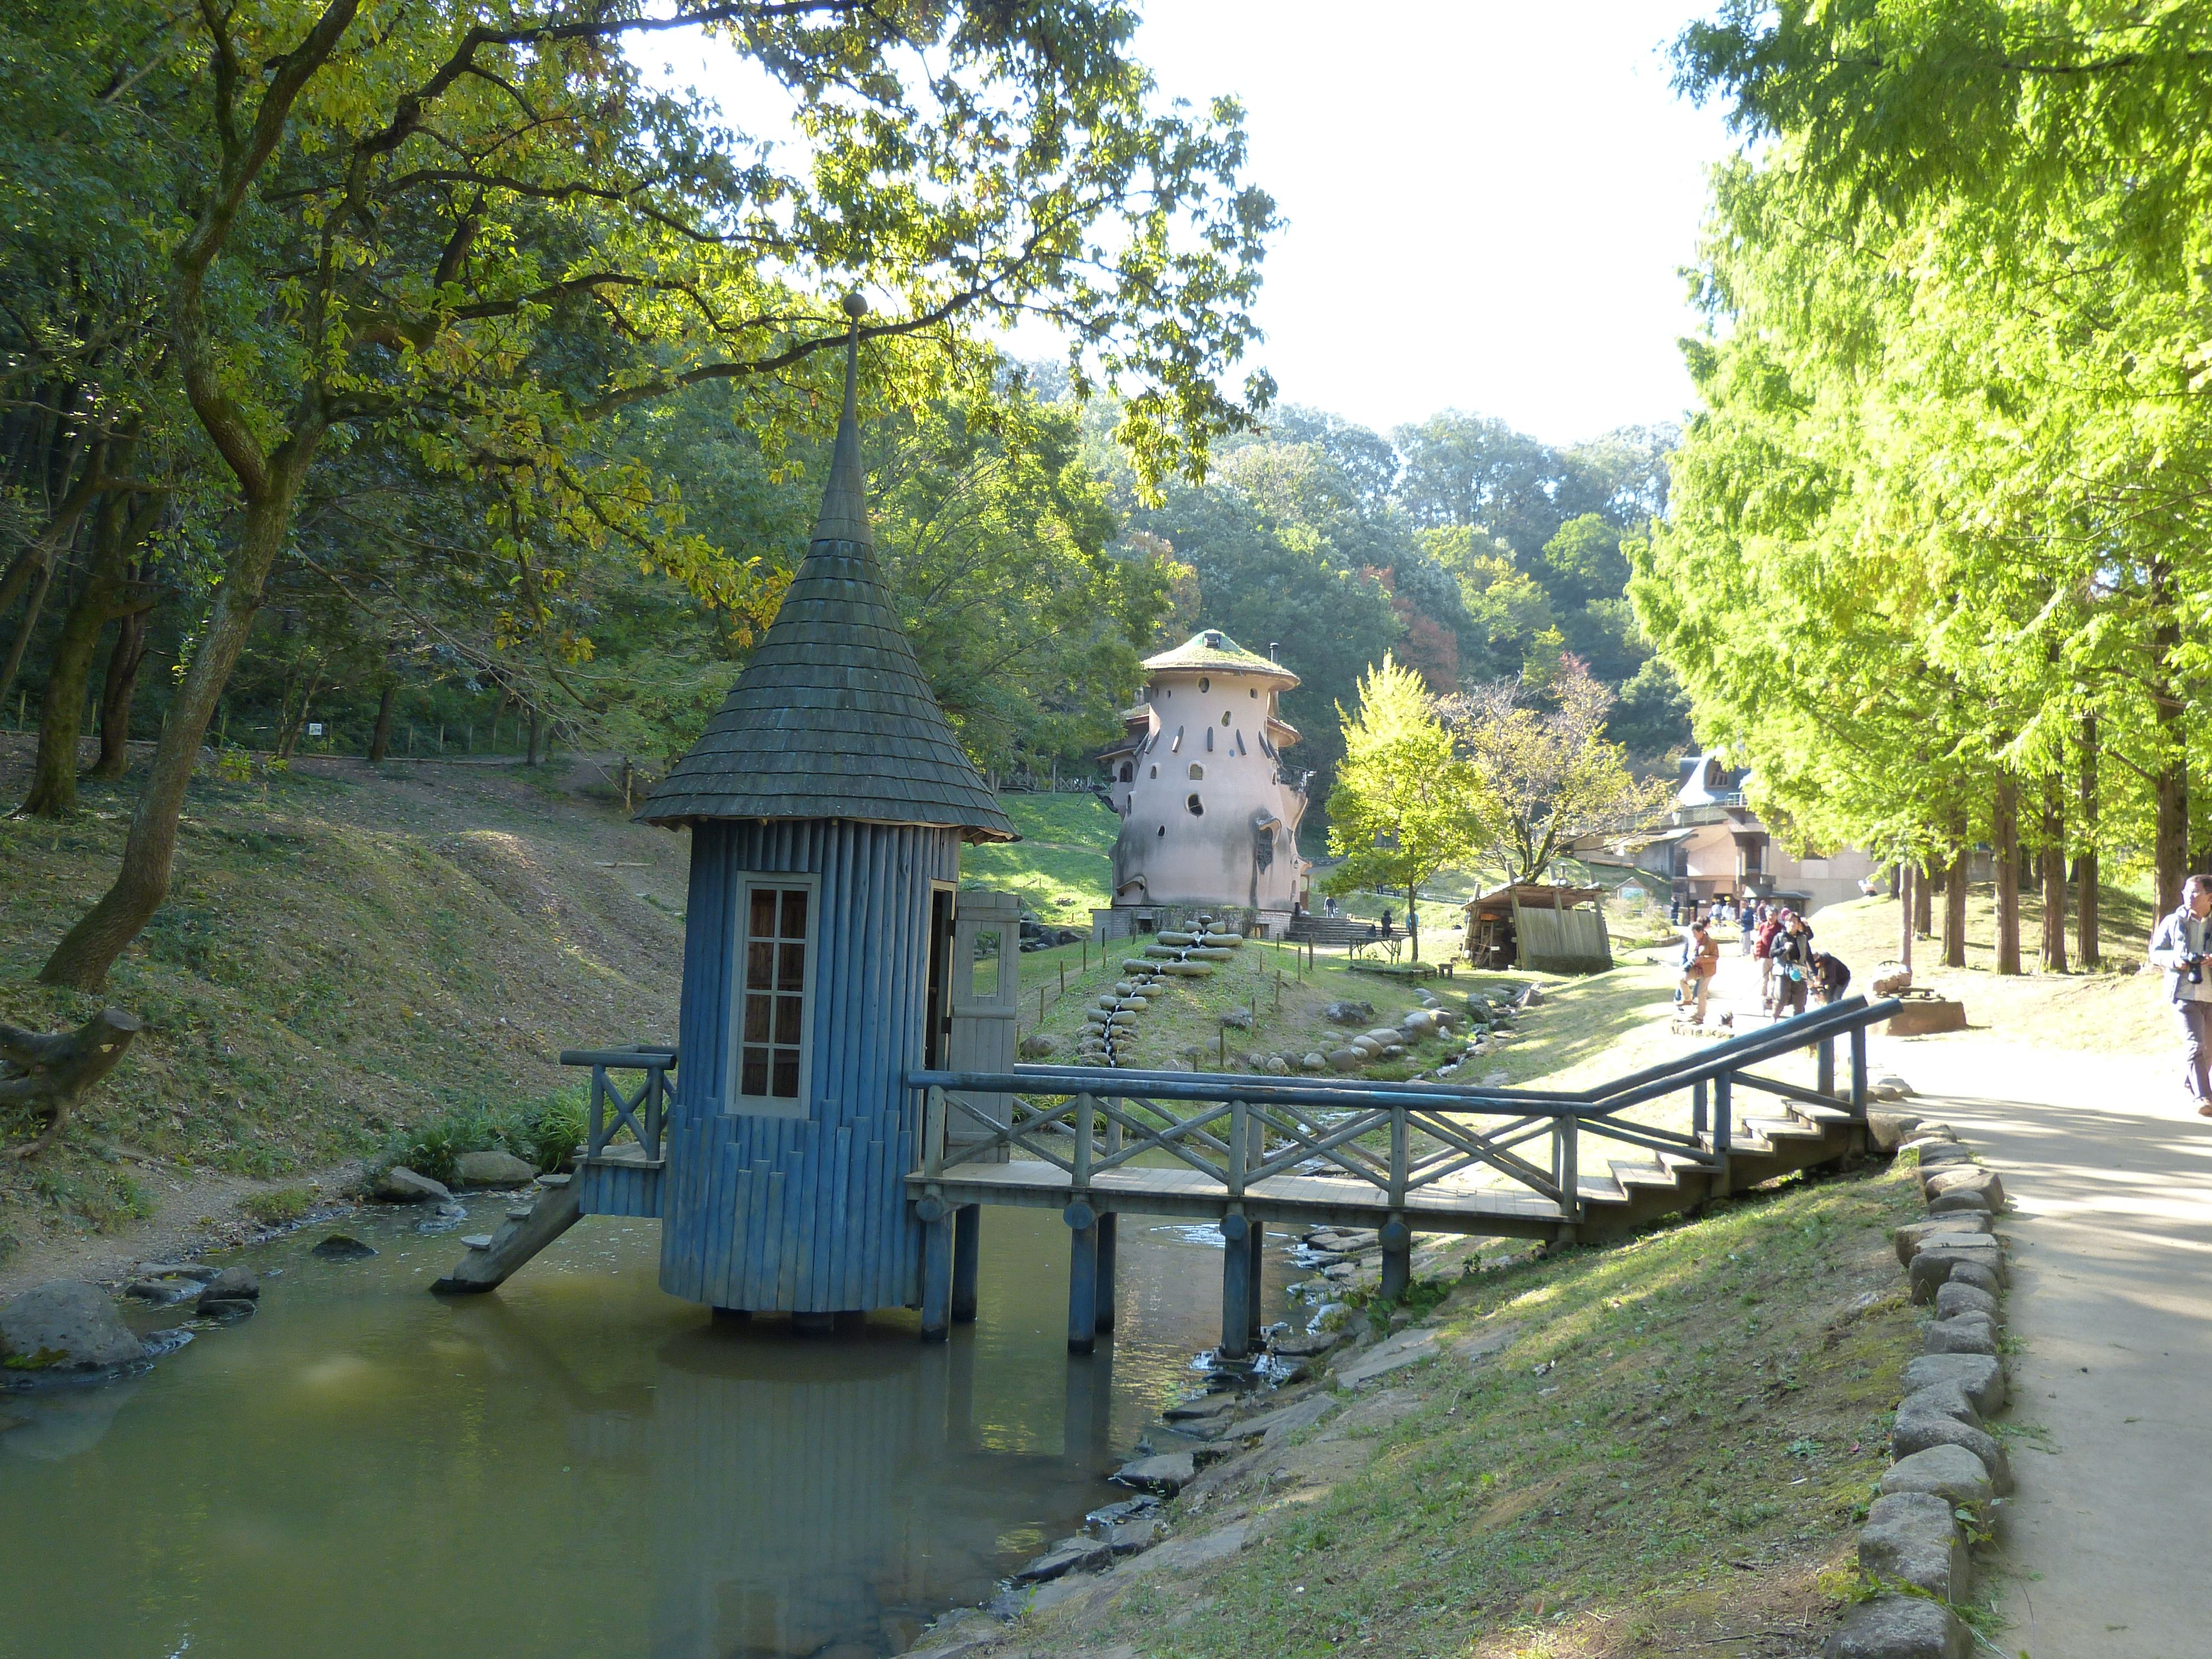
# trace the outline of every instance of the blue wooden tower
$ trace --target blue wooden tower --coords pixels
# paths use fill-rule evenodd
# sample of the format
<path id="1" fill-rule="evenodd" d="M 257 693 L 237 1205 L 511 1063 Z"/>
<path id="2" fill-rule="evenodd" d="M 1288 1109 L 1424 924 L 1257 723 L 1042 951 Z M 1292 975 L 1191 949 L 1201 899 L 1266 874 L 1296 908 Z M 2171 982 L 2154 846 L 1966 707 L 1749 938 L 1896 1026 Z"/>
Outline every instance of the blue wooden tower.
<path id="1" fill-rule="evenodd" d="M 963 842 L 1014 840 L 1012 827 L 957 741 L 922 675 L 884 587 L 869 532 L 855 410 L 860 301 L 854 297 L 841 420 L 823 507 L 806 554 L 769 629 L 714 719 L 638 814 L 642 821 L 692 830 L 676 1098 L 668 1107 L 664 1165 L 653 1210 L 664 1222 L 659 1284 L 672 1294 L 726 1310 L 787 1310 L 812 1326 L 836 1314 L 921 1304 L 924 1232 L 905 1188 L 920 1146 L 921 1108 L 903 1074 L 946 1060 L 953 910 Z"/>

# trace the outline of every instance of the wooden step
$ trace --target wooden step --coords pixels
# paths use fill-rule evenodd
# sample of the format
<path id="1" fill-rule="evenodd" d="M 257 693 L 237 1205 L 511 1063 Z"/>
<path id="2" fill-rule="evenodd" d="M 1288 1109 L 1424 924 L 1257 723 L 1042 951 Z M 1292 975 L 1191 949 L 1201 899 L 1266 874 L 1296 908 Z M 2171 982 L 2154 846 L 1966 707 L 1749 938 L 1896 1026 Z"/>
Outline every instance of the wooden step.
<path id="1" fill-rule="evenodd" d="M 1796 1117 L 1761 1117 L 1747 1119 L 1745 1127 L 1752 1133 L 1774 1144 L 1788 1140 L 1817 1140 L 1824 1138 L 1825 1131 Z"/>
<path id="2" fill-rule="evenodd" d="M 472 1251 L 483 1251 L 490 1249 L 493 1242 L 490 1235 L 479 1234 L 462 1237 L 460 1242 L 465 1247 Z"/>
<path id="3" fill-rule="evenodd" d="M 1674 1172 L 1656 1160 L 1650 1162 L 1640 1162 L 1631 1160 L 1613 1160 L 1609 1163 L 1614 1177 L 1625 1189 L 1631 1187 L 1659 1189 L 1669 1192 L 1679 1190 L 1679 1183 Z"/>
<path id="4" fill-rule="evenodd" d="M 1815 1124 L 1852 1124 L 1860 1121 L 1846 1107 L 1820 1104 L 1805 1102 L 1791 1102 L 1789 1108 L 1793 1113 Z"/>
<path id="5" fill-rule="evenodd" d="M 1594 1203 L 1616 1205 L 1628 1201 L 1629 1195 L 1620 1183 L 1610 1176 L 1583 1172 L 1577 1175 L 1577 1191 L 1584 1204 Z"/>

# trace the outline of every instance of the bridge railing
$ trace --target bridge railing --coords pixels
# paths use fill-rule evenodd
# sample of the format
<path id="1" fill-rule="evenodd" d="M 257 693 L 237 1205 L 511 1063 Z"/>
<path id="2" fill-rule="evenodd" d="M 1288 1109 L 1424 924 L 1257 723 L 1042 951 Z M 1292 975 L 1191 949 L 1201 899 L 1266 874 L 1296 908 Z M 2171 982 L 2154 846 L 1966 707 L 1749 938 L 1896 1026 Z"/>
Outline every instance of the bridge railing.
<path id="1" fill-rule="evenodd" d="M 599 1158 L 623 1128 L 628 1128 L 647 1158 L 657 1160 L 662 1157 L 662 1141 L 678 1051 L 672 1048 L 638 1045 L 624 1048 L 562 1051 L 558 1059 L 563 1066 L 589 1066 L 591 1073 L 586 1158 Z M 633 1088 L 627 1088 L 609 1075 L 614 1072 L 641 1073 Z"/>
<path id="2" fill-rule="evenodd" d="M 1585 1137 L 1626 1145 L 1723 1175 L 1730 1155 L 1738 1086 L 1864 1117 L 1867 1097 L 1866 1030 L 1899 1006 L 1854 997 L 1585 1091 L 1550 1091 L 1025 1065 L 1005 1073 L 912 1072 L 907 1082 L 927 1092 L 919 1174 L 934 1181 L 961 1163 L 997 1162 L 1011 1148 L 1064 1170 L 1073 1194 L 1084 1195 L 1100 1175 L 1158 1152 L 1200 1174 L 1212 1195 L 1235 1203 L 1255 1183 L 1292 1172 L 1352 1180 L 1376 1189 L 1395 1210 L 1425 1188 L 1474 1169 L 1493 1172 L 1549 1204 L 1562 1224 L 1582 1219 L 1579 1175 Z M 1814 1089 L 1758 1074 L 1747 1068 L 1810 1044 L 1819 1054 Z M 1624 1115 L 1632 1109 L 1682 1092 L 1690 1096 L 1690 1129 L 1674 1130 Z M 968 1093 L 1012 1097 L 1011 1121 L 1003 1123 L 963 1098 Z M 1848 1085 L 1837 1089 L 1836 1043 L 1849 1043 Z M 957 1145 L 946 1130 L 964 1120 L 981 1133 Z"/>

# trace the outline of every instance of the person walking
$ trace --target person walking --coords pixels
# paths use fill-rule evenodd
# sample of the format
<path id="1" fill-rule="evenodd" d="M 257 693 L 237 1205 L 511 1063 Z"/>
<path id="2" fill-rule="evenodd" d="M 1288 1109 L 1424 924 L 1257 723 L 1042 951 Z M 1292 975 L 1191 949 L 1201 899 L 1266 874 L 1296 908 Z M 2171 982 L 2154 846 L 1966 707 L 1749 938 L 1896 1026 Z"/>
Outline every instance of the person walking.
<path id="1" fill-rule="evenodd" d="M 1778 1018 L 1805 1012 L 1814 973 L 1813 932 L 1801 915 L 1785 910 L 1784 926 L 1770 946 L 1770 959 L 1775 979 L 1774 1012 Z"/>
<path id="2" fill-rule="evenodd" d="M 1760 917 L 1753 935 L 1752 955 L 1759 965 L 1760 979 L 1760 1000 L 1762 1007 L 1772 1007 L 1772 984 L 1774 967 L 1772 948 L 1782 927 L 1780 916 L 1771 906 L 1762 906 Z"/>
<path id="3" fill-rule="evenodd" d="M 2184 1088 L 2201 1116 L 2212 1117 L 2212 975 L 2206 973 L 2206 957 L 2212 953 L 2212 877 L 2192 875 L 2185 882 L 2180 906 L 2160 921 L 2152 934 L 2148 952 L 2150 964 L 2165 970 L 2166 997 L 2174 1007 L 2183 1043 Z"/>
<path id="4" fill-rule="evenodd" d="M 1692 924 L 1689 939 L 1686 943 L 1683 976 L 1677 1000 L 1685 1003 L 1694 1002 L 1694 1011 L 1690 1017 L 1690 1024 L 1703 1024 L 1706 1014 L 1711 983 L 1717 971 L 1719 951 L 1717 943 L 1711 939 L 1707 923 L 1700 920 Z"/>

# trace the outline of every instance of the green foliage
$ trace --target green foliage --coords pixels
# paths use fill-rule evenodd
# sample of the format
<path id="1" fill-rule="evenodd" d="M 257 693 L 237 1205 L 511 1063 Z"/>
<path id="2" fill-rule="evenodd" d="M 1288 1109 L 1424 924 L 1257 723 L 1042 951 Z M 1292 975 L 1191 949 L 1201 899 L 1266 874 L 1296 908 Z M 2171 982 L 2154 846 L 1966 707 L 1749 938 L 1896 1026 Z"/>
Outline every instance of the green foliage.
<path id="1" fill-rule="evenodd" d="M 272 1229 L 288 1226 L 301 1219 L 316 1204 L 316 1195 L 305 1187 L 292 1187 L 251 1194 L 239 1201 L 238 1207 L 245 1215 L 264 1227 Z"/>
<path id="2" fill-rule="evenodd" d="M 1386 655 L 1381 665 L 1361 680 L 1357 712 L 1341 712 L 1346 756 L 1329 797 L 1329 851 L 1343 857 L 1326 884 L 1333 891 L 1382 885 L 1407 893 L 1407 924 L 1419 957 L 1417 891 L 1442 870 L 1465 862 L 1481 842 L 1485 825 L 1498 806 L 1480 769 L 1458 757 L 1420 677 Z"/>
<path id="3" fill-rule="evenodd" d="M 464 1154 L 482 1151 L 504 1151 L 534 1164 L 541 1172 L 560 1169 L 586 1142 L 589 1097 L 581 1087 L 557 1091 L 537 1102 L 504 1106 L 477 1104 L 456 1109 L 393 1134 L 377 1161 L 380 1167 L 404 1166 L 450 1186 L 455 1181 L 457 1162 Z"/>

